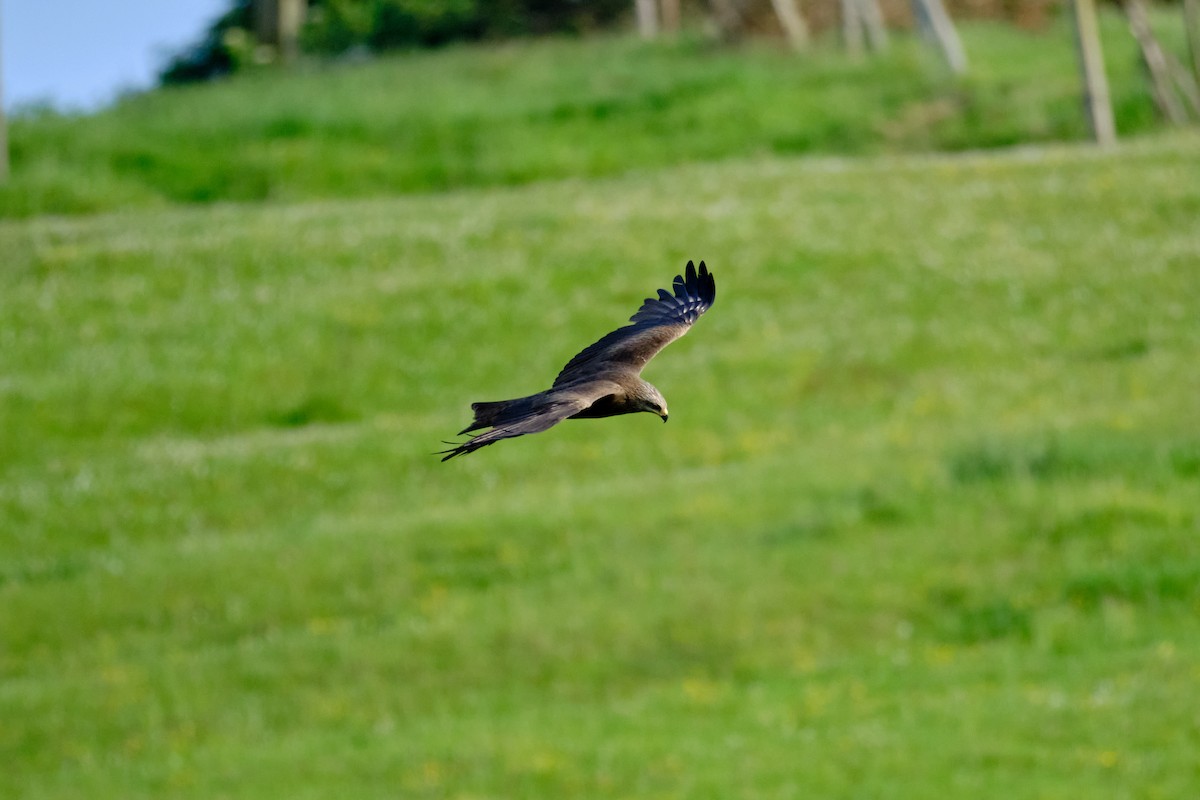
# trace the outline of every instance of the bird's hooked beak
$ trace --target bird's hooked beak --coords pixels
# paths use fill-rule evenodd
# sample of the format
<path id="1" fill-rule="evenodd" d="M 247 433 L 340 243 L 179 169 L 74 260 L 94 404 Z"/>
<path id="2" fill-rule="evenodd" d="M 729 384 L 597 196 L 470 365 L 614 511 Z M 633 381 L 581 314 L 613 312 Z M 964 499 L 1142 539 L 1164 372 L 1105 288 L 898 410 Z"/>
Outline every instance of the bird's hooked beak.
<path id="1" fill-rule="evenodd" d="M 668 415 L 667 411 L 664 410 L 661 415 L 661 418 L 665 424 L 668 420 L 669 415 Z"/>

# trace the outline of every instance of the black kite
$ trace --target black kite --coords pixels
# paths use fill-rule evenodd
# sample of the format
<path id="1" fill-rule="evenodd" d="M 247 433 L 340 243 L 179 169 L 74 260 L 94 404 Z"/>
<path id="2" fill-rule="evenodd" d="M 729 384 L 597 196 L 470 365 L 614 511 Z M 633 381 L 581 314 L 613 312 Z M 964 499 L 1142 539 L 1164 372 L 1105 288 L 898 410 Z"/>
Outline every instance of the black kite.
<path id="1" fill-rule="evenodd" d="M 667 404 L 658 389 L 639 376 L 649 360 L 667 345 L 687 332 L 691 326 L 715 301 L 715 281 L 702 260 L 698 271 L 690 260 L 683 275 L 677 275 L 673 280 L 674 295 L 660 288 L 657 298 L 648 298 L 630 319 L 631 323 L 608 334 L 573 357 L 560 372 L 550 389 L 533 395 L 510 400 L 472 403 L 474 421 L 458 435 L 486 428 L 492 428 L 440 453 L 445 454 L 444 461 L 505 439 L 543 431 L 566 419 L 597 418 L 644 411 L 656 414 L 665 422 L 668 418 Z"/>

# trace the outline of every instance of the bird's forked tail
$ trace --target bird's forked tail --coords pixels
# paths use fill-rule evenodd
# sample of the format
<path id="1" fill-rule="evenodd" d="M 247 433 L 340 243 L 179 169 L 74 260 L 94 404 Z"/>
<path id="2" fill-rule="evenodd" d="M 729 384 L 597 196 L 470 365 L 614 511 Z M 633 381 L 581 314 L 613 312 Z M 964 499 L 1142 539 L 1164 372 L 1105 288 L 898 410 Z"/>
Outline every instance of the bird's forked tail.
<path id="1" fill-rule="evenodd" d="M 535 396 L 525 397 L 510 400 L 477 402 L 470 404 L 475 417 L 472 424 L 460 431 L 459 436 L 488 427 L 493 427 L 517 420 L 529 414 L 532 409 L 532 401 Z"/>

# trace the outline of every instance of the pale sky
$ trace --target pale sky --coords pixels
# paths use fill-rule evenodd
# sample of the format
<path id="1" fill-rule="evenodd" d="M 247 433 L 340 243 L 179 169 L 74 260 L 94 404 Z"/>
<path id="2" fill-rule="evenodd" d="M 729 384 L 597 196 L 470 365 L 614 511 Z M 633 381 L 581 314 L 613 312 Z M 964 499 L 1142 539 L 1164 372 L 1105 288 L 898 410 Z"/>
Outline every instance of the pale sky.
<path id="1" fill-rule="evenodd" d="M 122 89 L 150 87 L 159 67 L 166 62 L 167 54 L 197 40 L 210 23 L 233 4 L 230 0 L 0 0 L 0 78 L 5 108 L 46 100 L 63 109 L 92 109 L 111 101 Z"/>

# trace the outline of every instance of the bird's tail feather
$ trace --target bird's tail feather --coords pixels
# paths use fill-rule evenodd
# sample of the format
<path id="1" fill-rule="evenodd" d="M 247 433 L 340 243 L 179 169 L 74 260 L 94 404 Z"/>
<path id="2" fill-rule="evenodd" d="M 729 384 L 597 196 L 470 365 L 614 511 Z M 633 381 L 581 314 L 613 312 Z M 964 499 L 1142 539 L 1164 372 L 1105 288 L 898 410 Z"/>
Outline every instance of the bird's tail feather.
<path id="1" fill-rule="evenodd" d="M 524 418 L 533 410 L 533 402 L 537 395 L 509 400 L 476 402 L 470 405 L 475 416 L 472 424 L 458 433 L 461 435 L 484 428 L 498 426 Z"/>

